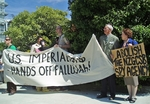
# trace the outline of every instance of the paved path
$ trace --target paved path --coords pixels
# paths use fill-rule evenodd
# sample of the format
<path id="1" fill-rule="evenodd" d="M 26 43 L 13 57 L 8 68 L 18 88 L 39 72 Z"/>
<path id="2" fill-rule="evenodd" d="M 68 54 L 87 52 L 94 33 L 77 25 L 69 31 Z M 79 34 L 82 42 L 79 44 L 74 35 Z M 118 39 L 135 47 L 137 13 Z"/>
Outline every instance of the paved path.
<path id="1" fill-rule="evenodd" d="M 0 84 L 0 104 L 131 104 L 127 101 L 122 100 L 128 96 L 125 94 L 118 94 L 116 95 L 116 99 L 111 101 L 106 98 L 100 99 L 96 99 L 96 97 L 97 91 L 78 91 L 74 90 L 62 91 L 55 91 L 53 90 L 49 92 L 43 93 L 45 92 L 39 92 L 35 91 L 32 87 L 28 86 L 25 87 L 17 86 L 17 90 L 18 89 L 16 94 L 9 96 L 11 95 L 5 94 L 1 94 L 1 92 L 5 90 L 6 86 L 6 84 Z M 137 100 L 135 104 L 150 104 L 150 94 L 148 93 L 144 93 L 142 94 L 138 94 L 137 96 Z"/>

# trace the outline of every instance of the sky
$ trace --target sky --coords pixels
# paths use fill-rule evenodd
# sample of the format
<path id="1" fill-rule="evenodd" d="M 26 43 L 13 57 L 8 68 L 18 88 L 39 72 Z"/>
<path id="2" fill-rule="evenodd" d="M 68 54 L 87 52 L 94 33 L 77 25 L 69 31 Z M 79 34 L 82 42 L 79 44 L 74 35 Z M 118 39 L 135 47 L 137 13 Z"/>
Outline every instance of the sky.
<path id="1" fill-rule="evenodd" d="M 56 9 L 64 11 L 68 13 L 68 14 L 67 18 L 69 19 L 71 18 L 69 14 L 70 13 L 68 9 L 68 0 L 5 0 L 5 1 L 8 5 L 9 6 L 5 7 L 5 12 L 9 14 L 4 18 L 8 19 L 12 19 L 14 15 L 15 16 L 19 14 L 19 13 L 24 11 L 25 10 L 31 12 L 37 11 L 36 10 L 36 8 L 42 6 L 48 6 L 54 9 Z"/>

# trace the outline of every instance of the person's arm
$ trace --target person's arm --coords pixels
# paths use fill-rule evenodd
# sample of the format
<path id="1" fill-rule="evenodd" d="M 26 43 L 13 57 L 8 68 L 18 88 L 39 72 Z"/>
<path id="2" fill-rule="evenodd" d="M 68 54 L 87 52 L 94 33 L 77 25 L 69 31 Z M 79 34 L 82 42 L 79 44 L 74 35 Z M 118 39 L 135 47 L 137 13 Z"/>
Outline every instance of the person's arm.
<path id="1" fill-rule="evenodd" d="M 32 45 L 31 48 L 30 53 L 36 52 L 34 50 L 34 45 Z"/>
<path id="2" fill-rule="evenodd" d="M 129 46 L 137 45 L 138 43 L 138 42 L 134 40 L 129 38 L 129 42 L 128 40 L 127 44 Z"/>
<path id="3" fill-rule="evenodd" d="M 120 38 L 117 38 L 114 45 L 114 49 L 116 49 L 120 48 L 119 39 Z"/>

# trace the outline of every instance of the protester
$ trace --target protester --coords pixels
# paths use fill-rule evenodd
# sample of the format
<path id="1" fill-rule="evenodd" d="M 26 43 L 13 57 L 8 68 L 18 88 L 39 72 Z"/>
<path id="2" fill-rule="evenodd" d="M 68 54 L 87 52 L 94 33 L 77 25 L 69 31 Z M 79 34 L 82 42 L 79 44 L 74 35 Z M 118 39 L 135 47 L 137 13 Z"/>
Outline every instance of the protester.
<path id="1" fill-rule="evenodd" d="M 106 24 L 103 30 L 104 30 L 104 35 L 100 36 L 100 38 L 99 42 L 101 46 L 102 49 L 107 56 L 110 61 L 112 62 L 111 51 L 111 50 L 119 48 L 119 40 L 117 36 L 116 38 L 116 36 L 112 34 L 113 29 L 112 25 L 108 24 Z M 110 76 L 101 80 L 101 94 L 99 94 L 98 93 L 97 98 L 102 98 L 107 97 L 107 88 L 109 86 L 110 93 L 110 97 L 108 98 L 111 100 L 115 99 L 116 90 L 115 75 L 116 74 L 114 74 Z M 108 82 L 108 86 L 107 87 L 107 82 Z M 110 70 L 113 70 L 113 66 L 112 69 Z"/>
<path id="2" fill-rule="evenodd" d="M 41 47 L 40 41 L 43 40 L 42 36 L 38 36 L 36 40 L 36 43 L 31 46 L 30 54 L 31 53 L 35 53 L 39 50 L 37 49 Z"/>
<path id="3" fill-rule="evenodd" d="M 128 97 L 124 100 L 131 102 L 129 103 L 134 103 L 137 99 L 136 100 L 136 95 L 138 87 L 139 82 L 138 81 L 138 76 L 126 76 L 128 77 L 124 77 L 125 86 L 126 84 L 127 86 L 128 91 L 129 95 L 129 97 Z M 124 28 L 122 32 L 121 38 L 122 36 L 123 43 L 122 47 L 128 47 L 138 44 L 137 41 L 133 40 L 132 37 L 133 34 L 131 29 L 127 28 Z"/>
<path id="4" fill-rule="evenodd" d="M 12 95 L 16 93 L 17 88 L 15 84 L 11 82 L 7 82 L 7 88 L 6 92 L 3 92 L 3 94 L 8 92 L 10 96 L 11 95 Z M 12 39 L 10 37 L 6 37 L 5 40 L 5 44 L 7 45 L 7 49 L 17 50 L 17 49 L 12 43 Z"/>
<path id="5" fill-rule="evenodd" d="M 69 41 L 65 36 L 62 31 L 62 30 L 61 26 L 57 26 L 56 29 L 57 36 L 56 41 L 56 45 L 55 43 L 54 47 L 59 47 L 66 51 L 68 51 L 68 50 L 70 47 L 70 42 Z M 67 90 L 68 89 L 67 85 L 66 87 L 62 87 L 57 89 L 58 90 Z"/>
<path id="6" fill-rule="evenodd" d="M 36 40 L 36 43 L 31 46 L 31 50 L 30 53 L 37 53 L 46 49 L 45 47 L 45 43 L 42 37 L 43 36 L 38 36 Z M 50 90 L 46 87 L 36 87 L 36 90 L 39 91 L 47 92 Z"/>
<path id="7" fill-rule="evenodd" d="M 68 51 L 68 50 L 70 47 L 70 42 L 69 41 L 65 36 L 62 31 L 62 30 L 61 26 L 57 26 L 56 28 L 57 38 L 58 36 L 57 40 L 58 38 L 57 42 L 58 43 L 53 46 L 57 47 L 58 47 L 58 46 L 64 50 Z"/>

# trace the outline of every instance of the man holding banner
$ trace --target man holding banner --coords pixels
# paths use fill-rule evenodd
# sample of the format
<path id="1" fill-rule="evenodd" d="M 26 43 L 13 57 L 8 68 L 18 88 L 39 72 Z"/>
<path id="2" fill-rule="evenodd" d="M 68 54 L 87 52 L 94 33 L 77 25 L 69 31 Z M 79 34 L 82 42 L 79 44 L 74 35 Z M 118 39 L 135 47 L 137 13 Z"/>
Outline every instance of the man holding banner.
<path id="1" fill-rule="evenodd" d="M 113 30 L 113 29 L 112 25 L 108 24 L 106 24 L 104 28 L 104 34 L 106 34 L 101 36 L 99 42 L 100 40 L 99 44 L 100 43 L 102 49 L 107 56 L 110 61 L 112 62 L 111 51 L 111 50 L 119 48 L 119 41 L 118 37 L 117 37 L 111 33 Z M 116 87 L 115 78 L 115 74 L 114 74 L 110 76 L 101 80 L 101 86 L 102 84 L 101 89 L 101 94 L 99 94 L 98 93 L 97 98 L 102 98 L 107 97 L 107 81 L 109 86 L 110 92 L 110 98 L 108 99 L 112 100 L 115 99 Z M 109 70 L 113 70 L 113 66 L 112 69 Z"/>
<path id="2" fill-rule="evenodd" d="M 70 47 L 70 42 L 69 41 L 65 36 L 62 31 L 62 27 L 61 26 L 57 26 L 56 28 L 57 38 L 58 36 L 57 44 L 55 44 L 55 47 L 59 47 L 58 46 L 64 50 L 68 51 L 68 50 Z"/>
<path id="3" fill-rule="evenodd" d="M 70 47 L 70 43 L 68 39 L 67 39 L 63 33 L 62 28 L 62 27 L 58 25 L 59 26 L 56 26 L 57 40 L 55 41 L 57 41 L 55 45 L 53 46 L 55 47 L 59 47 L 64 50 L 67 51 L 68 51 L 68 50 Z M 68 89 L 67 86 L 65 86 L 61 88 L 56 89 L 58 90 L 62 89 L 60 90 L 65 90 L 66 89 L 67 90 Z"/>

